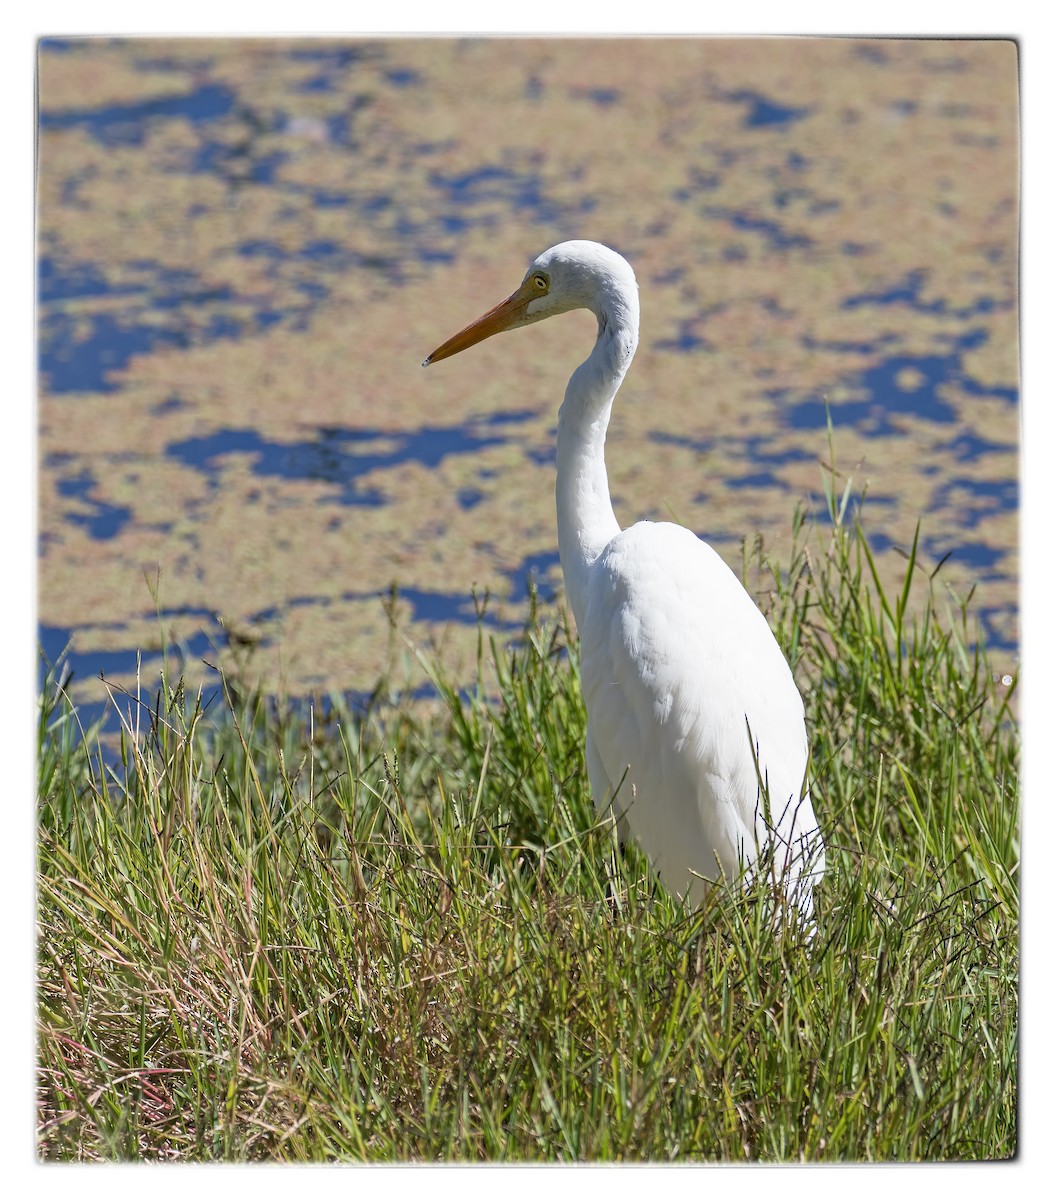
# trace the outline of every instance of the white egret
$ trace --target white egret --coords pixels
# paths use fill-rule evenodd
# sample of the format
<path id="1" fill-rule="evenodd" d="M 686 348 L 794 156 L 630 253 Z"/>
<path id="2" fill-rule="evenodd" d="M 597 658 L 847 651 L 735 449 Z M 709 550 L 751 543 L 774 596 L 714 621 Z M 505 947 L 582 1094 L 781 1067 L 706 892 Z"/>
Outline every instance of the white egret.
<path id="1" fill-rule="evenodd" d="M 572 373 L 558 417 L 556 502 L 560 560 L 581 643 L 582 680 L 587 711 L 586 764 L 595 804 L 602 813 L 612 808 L 622 835 L 630 830 L 666 888 L 696 905 L 715 881 L 735 879 L 764 852 L 787 903 L 807 919 L 812 911 L 812 886 L 824 869 L 824 850 L 807 789 L 808 748 L 803 703 L 787 663 L 765 619 L 732 571 L 710 546 L 679 524 L 642 521 L 621 531 L 612 509 L 603 450 L 613 401 L 637 348 L 639 319 L 638 288 L 633 269 L 623 257 L 597 242 L 569 241 L 546 250 L 532 263 L 515 293 L 433 351 L 423 366 L 451 356 L 494 334 L 582 307 L 597 317 L 598 336 L 590 356 Z"/>

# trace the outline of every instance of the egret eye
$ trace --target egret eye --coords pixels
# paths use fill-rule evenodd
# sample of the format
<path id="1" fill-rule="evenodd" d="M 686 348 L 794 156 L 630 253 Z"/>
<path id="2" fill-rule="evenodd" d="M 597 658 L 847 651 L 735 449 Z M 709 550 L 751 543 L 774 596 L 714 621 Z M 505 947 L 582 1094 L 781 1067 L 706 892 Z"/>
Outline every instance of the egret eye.
<path id="1" fill-rule="evenodd" d="M 542 274 L 538 274 L 533 277 L 533 282 L 537 290 L 542 293 L 546 291 L 548 287 L 548 282 L 546 277 Z"/>

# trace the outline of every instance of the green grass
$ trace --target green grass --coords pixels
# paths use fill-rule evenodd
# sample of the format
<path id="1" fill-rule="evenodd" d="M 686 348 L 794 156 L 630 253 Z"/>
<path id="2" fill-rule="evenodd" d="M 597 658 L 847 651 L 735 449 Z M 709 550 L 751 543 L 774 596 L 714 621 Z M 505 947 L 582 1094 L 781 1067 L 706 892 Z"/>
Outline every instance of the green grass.
<path id="1" fill-rule="evenodd" d="M 563 616 L 535 618 L 517 649 L 481 643 L 478 686 L 467 694 L 428 663 L 443 704 L 425 715 L 380 687 L 370 713 L 298 708 L 224 690 L 223 713 L 203 712 L 201 698 L 166 686 L 109 766 L 52 679 L 39 702 L 38 1153 L 46 1160 L 944 1160 L 1004 1158 L 1017 1152 L 1018 734 L 1008 687 L 994 684 L 983 652 L 970 649 L 971 609 L 949 606 L 912 551 L 900 595 L 885 595 L 845 496 L 830 495 L 833 529 L 797 528 L 792 561 L 780 572 L 759 559 L 748 565 L 770 582 L 764 605 L 795 666 L 809 712 L 817 811 L 827 839 L 828 873 L 817 895 L 818 933 L 807 945 L 793 927 L 776 931 L 753 889 L 716 890 L 701 911 L 687 912 L 651 883 L 640 855 L 616 855 L 610 828 L 595 818 L 582 764 L 584 713 L 575 647 Z"/>

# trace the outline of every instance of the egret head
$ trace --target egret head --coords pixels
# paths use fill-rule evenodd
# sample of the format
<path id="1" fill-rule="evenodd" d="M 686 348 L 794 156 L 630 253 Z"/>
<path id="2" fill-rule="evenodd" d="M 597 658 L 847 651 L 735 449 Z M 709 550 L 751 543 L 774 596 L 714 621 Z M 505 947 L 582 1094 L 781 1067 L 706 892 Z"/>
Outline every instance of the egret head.
<path id="1" fill-rule="evenodd" d="M 586 308 L 594 312 L 602 325 L 604 315 L 615 306 L 634 306 L 637 315 L 637 284 L 631 266 L 619 254 L 598 243 L 587 241 L 568 241 L 550 248 L 538 256 L 528 269 L 519 288 L 503 301 L 444 343 L 424 360 L 423 367 L 455 354 L 495 334 L 578 308 Z"/>

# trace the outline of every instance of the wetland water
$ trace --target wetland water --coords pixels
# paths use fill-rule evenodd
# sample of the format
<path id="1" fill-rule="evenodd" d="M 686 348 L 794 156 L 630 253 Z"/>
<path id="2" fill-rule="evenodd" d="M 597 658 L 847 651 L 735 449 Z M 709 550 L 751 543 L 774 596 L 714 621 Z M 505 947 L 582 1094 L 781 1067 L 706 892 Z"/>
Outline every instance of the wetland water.
<path id="1" fill-rule="evenodd" d="M 838 469 L 869 490 L 862 518 L 889 578 L 896 579 L 919 518 L 924 556 L 961 595 L 975 584 L 973 610 L 1001 672 L 1017 653 L 1018 361 L 1018 114 L 1016 49 L 1010 42 L 832 40 L 43 40 L 38 56 L 39 637 L 50 660 L 69 643 L 74 695 L 89 705 L 106 697 L 98 677 L 155 687 L 163 642 L 191 683 L 216 681 L 203 658 L 298 697 L 326 690 L 369 692 L 390 657 L 394 640 L 382 598 L 396 585 L 398 626 L 414 644 L 440 640 L 448 664 L 472 663 L 477 638 L 473 591 L 491 594 L 486 620 L 499 633 L 520 629 L 530 579 L 547 599 L 561 593 L 552 497 L 556 414 L 569 373 L 590 351 L 593 319 L 580 313 L 497 338 L 423 373 L 424 354 L 511 291 L 535 253 L 568 237 L 607 241 L 633 262 L 643 295 L 640 351 L 616 402 L 606 455 L 618 520 L 674 517 L 704 535 L 739 569 L 742 537 L 759 533 L 781 559 L 797 501 L 820 515 L 829 410 Z"/>

